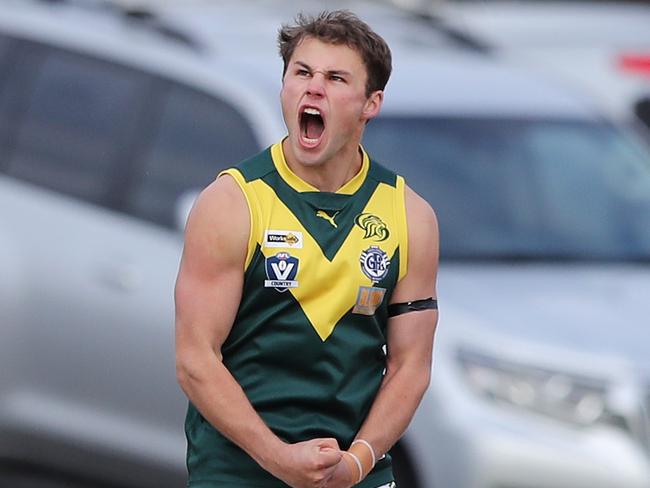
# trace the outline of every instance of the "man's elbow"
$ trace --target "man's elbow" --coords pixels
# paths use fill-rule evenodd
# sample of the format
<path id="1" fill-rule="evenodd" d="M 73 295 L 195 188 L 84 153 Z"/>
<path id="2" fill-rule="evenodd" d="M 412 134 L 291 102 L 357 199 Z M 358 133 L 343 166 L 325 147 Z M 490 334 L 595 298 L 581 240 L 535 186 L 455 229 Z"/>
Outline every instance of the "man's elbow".
<path id="1" fill-rule="evenodd" d="M 417 393 L 420 398 L 424 395 L 428 388 L 430 384 L 431 380 L 431 367 L 427 368 L 419 368 L 418 372 L 413 375 L 414 380 L 413 389 Z"/>
<path id="2" fill-rule="evenodd" d="M 193 382 L 192 380 L 193 378 L 192 370 L 188 362 L 185 358 L 178 354 L 176 356 L 176 378 L 177 382 L 183 391 L 187 392 Z"/>
<path id="3" fill-rule="evenodd" d="M 185 352 L 176 351 L 176 378 L 177 382 L 183 391 L 188 394 L 199 384 L 202 382 L 203 371 L 198 361 L 197 355 Z"/>
<path id="4" fill-rule="evenodd" d="M 387 376 L 392 377 L 397 377 L 402 378 L 401 382 L 406 382 L 408 385 L 408 390 L 414 393 L 419 398 L 421 398 L 429 387 L 431 380 L 431 363 L 424 364 L 413 362 L 409 364 L 403 364 L 400 366 L 393 367 L 389 364 L 387 371 Z"/>
<path id="5" fill-rule="evenodd" d="M 185 347 L 181 348 L 177 347 L 176 356 L 176 379 L 182 390 L 189 396 L 191 392 L 214 380 L 215 375 L 218 371 L 217 366 L 221 364 L 221 355 L 217 353 L 209 347 Z"/>

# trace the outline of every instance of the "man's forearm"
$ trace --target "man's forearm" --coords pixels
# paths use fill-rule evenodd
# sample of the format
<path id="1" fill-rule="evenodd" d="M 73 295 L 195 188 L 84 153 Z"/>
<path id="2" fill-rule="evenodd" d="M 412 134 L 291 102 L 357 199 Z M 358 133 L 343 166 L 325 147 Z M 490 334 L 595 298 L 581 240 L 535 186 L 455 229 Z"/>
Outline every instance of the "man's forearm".
<path id="1" fill-rule="evenodd" d="M 245 451 L 259 464 L 268 471 L 273 471 L 278 462 L 277 453 L 286 444 L 275 435 L 256 412 L 240 386 L 229 371 L 215 355 L 210 358 L 197 361 L 195 356 L 190 364 L 179 364 L 178 369 L 178 379 L 182 389 L 192 403 L 209 423 L 213 425 L 218 431 Z"/>
<path id="2" fill-rule="evenodd" d="M 420 365 L 404 365 L 392 371 L 387 372 L 370 411 L 356 437 L 370 443 L 377 458 L 386 453 L 400 438 L 408 426 L 428 386 L 430 377 L 430 368 Z"/>
<path id="3" fill-rule="evenodd" d="M 286 443 L 276 436 L 256 412 L 240 386 L 232 375 L 215 355 L 207 354 L 202 361 L 197 361 L 195 355 L 188 366 L 181 361 L 177 366 L 179 383 L 190 400 L 206 419 L 210 423 L 225 436 L 245 451 L 264 469 L 290 486 L 297 488 L 320 486 L 333 475 L 341 458 L 338 444 L 335 439 L 314 439 L 292 444 Z"/>

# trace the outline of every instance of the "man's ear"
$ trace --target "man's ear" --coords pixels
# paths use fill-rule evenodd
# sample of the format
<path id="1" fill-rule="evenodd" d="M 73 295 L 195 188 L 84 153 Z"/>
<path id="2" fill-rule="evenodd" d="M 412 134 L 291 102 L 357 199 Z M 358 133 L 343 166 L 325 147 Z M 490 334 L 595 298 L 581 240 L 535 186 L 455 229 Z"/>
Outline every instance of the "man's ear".
<path id="1" fill-rule="evenodd" d="M 363 114 L 362 115 L 364 119 L 369 120 L 375 117 L 379 114 L 381 107 L 383 103 L 384 93 L 382 90 L 376 90 L 370 94 L 364 106 Z"/>

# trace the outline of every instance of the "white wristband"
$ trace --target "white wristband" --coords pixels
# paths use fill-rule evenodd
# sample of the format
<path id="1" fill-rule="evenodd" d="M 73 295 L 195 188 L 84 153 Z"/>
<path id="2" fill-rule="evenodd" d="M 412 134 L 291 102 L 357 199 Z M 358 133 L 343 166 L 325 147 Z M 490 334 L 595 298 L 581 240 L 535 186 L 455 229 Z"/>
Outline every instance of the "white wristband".
<path id="1" fill-rule="evenodd" d="M 352 457 L 356 464 L 359 470 L 359 478 L 357 482 L 358 483 L 362 481 L 363 479 L 363 468 L 361 463 L 358 457 L 354 454 L 349 452 L 350 451 L 345 451 L 344 454 L 347 454 Z"/>
<path id="2" fill-rule="evenodd" d="M 357 439 L 350 445 L 353 445 L 357 443 L 361 443 L 365 445 L 369 450 L 371 454 L 372 458 L 372 466 L 373 468 L 376 464 L 376 457 L 374 451 L 374 450 L 370 444 L 370 443 L 362 439 Z"/>

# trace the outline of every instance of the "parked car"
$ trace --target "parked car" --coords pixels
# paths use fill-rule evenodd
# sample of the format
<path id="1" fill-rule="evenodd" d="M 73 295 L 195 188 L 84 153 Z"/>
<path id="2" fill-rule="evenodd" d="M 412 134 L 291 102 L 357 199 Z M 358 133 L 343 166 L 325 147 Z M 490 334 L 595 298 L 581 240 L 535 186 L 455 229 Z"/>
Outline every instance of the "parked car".
<path id="1" fill-rule="evenodd" d="M 191 197 L 223 168 L 281 138 L 284 133 L 278 100 L 281 66 L 274 44 L 276 27 L 293 16 L 288 6 L 269 1 L 246 5 L 223 4 L 193 12 L 182 5 L 164 6 L 155 16 L 143 10 L 125 12 L 106 3 L 3 1 L 0 5 L 0 275 L 0 480 L 13 486 L 83 486 L 180 487 L 185 478 L 183 423 L 186 402 L 174 379 L 172 291 L 182 244 L 181 230 Z M 402 174 L 436 209 L 441 226 L 440 323 L 436 341 L 433 382 L 409 430 L 394 452 L 400 487 L 443 488 L 566 487 L 647 487 L 650 481 L 649 452 L 650 365 L 646 354 L 649 274 L 650 152 L 640 139 L 607 121 L 591 104 L 529 73 L 498 63 L 447 34 L 391 9 L 361 2 L 350 5 L 388 37 L 394 52 L 395 69 L 381 117 L 369 123 L 364 142 L 370 153 Z M 314 12 L 325 7 L 314 1 L 303 8 Z"/>

